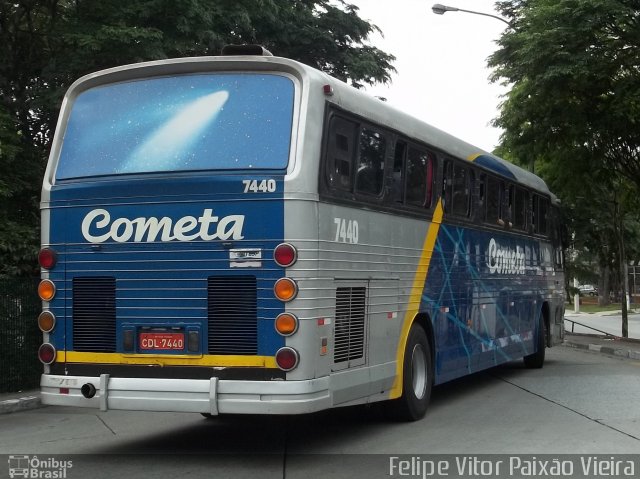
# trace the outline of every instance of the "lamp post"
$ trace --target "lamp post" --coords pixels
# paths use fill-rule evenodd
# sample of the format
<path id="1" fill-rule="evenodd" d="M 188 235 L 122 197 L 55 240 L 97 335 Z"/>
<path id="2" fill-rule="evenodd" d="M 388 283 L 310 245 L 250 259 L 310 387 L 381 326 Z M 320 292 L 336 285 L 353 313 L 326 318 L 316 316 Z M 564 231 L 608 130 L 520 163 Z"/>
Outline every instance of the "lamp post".
<path id="1" fill-rule="evenodd" d="M 442 15 L 447 12 L 457 12 L 457 11 L 479 15 L 484 16 L 491 17 L 499 20 L 505 23 L 510 27 L 512 27 L 511 23 L 505 19 L 496 15 L 489 14 L 487 13 L 469 10 L 459 8 L 440 4 L 435 4 L 431 7 L 434 14 Z"/>

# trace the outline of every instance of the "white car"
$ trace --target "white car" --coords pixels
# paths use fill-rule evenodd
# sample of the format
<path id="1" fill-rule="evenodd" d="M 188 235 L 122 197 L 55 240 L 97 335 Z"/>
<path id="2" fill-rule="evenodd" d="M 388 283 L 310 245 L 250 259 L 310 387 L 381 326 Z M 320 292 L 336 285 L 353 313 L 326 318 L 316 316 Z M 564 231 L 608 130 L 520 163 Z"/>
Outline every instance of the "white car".
<path id="1" fill-rule="evenodd" d="M 590 285 L 582 285 L 578 287 L 581 296 L 582 295 L 595 296 L 599 295 L 597 290 L 594 286 Z"/>

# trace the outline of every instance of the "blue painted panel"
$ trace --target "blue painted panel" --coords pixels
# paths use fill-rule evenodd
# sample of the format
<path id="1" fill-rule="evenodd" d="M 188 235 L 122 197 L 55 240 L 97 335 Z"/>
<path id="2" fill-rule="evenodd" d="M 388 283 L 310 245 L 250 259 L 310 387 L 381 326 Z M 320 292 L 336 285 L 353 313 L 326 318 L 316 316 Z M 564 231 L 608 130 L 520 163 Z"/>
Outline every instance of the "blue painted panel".
<path id="1" fill-rule="evenodd" d="M 422 308 L 432 319 L 436 345 L 436 382 L 439 383 L 534 353 L 534 340 L 543 302 L 547 297 L 552 271 L 552 251 L 550 245 L 523 236 L 509 235 L 498 232 L 484 232 L 463 228 L 441 225 L 422 297 Z"/>
<path id="2" fill-rule="evenodd" d="M 284 275 L 284 269 L 276 265 L 272 258 L 272 251 L 284 238 L 283 178 L 279 177 L 251 176 L 176 177 L 163 179 L 60 184 L 52 188 L 51 242 L 59 253 L 59 260 L 52 274 L 60 292 L 52 303 L 59 322 L 52 336 L 56 348 L 73 350 L 72 300 L 73 277 L 113 276 L 116 280 L 117 352 L 122 352 L 122 329 L 125 324 L 130 327 L 179 325 L 199 328 L 206 353 L 207 321 L 207 277 L 214 276 L 255 275 L 257 279 L 258 339 L 258 355 L 273 355 L 285 340 L 274 331 L 273 319 L 284 310 L 284 305 L 272 295 L 274 281 Z M 262 251 L 261 267 L 232 267 L 231 249 L 248 249 Z M 276 180 L 276 192 L 245 193 L 242 179 Z"/>
<path id="3" fill-rule="evenodd" d="M 481 155 L 474 159 L 474 163 L 487 168 L 509 179 L 516 180 L 515 175 L 504 165 L 491 156 L 485 155 Z"/>

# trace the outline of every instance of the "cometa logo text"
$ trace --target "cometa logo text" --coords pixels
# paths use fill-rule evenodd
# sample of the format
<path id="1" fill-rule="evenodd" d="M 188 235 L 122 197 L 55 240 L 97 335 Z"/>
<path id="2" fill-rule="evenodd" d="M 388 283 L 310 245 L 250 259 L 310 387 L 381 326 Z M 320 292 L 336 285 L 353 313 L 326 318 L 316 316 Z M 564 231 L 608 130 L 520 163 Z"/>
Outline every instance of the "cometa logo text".
<path id="1" fill-rule="evenodd" d="M 91 243 L 101 243 L 111 240 L 121 243 L 131 241 L 137 242 L 174 241 L 186 241 L 201 240 L 205 241 L 218 240 L 240 240 L 244 238 L 243 233 L 244 215 L 231 215 L 220 218 L 214 215 L 212 209 L 205 209 L 200 217 L 185 216 L 174 221 L 168 217 L 141 217 L 133 219 L 123 218 L 112 219 L 110 213 L 104 209 L 94 209 L 85 216 L 82 222 L 81 228 L 84 238 Z"/>
<path id="2" fill-rule="evenodd" d="M 490 240 L 487 257 L 487 265 L 491 274 L 517 274 L 524 275 L 526 271 L 525 263 L 526 261 L 524 252 L 522 248 L 517 245 L 515 249 L 501 246 L 493 238 Z"/>

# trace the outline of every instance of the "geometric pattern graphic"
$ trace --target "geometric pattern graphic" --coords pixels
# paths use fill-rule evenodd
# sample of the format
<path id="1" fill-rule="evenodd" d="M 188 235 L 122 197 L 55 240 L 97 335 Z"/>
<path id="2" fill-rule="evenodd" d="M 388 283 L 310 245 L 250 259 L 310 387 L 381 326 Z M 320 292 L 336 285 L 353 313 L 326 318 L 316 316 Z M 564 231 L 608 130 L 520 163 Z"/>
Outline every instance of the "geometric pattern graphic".
<path id="1" fill-rule="evenodd" d="M 544 301 L 551 299 L 548 275 L 553 274 L 553 265 L 550 261 L 549 246 L 530 237 L 451 226 L 441 225 L 434 248 L 421 301 L 421 310 L 427 312 L 432 319 L 436 345 L 436 382 L 442 382 L 525 356 L 534 352 L 534 341 Z"/>

